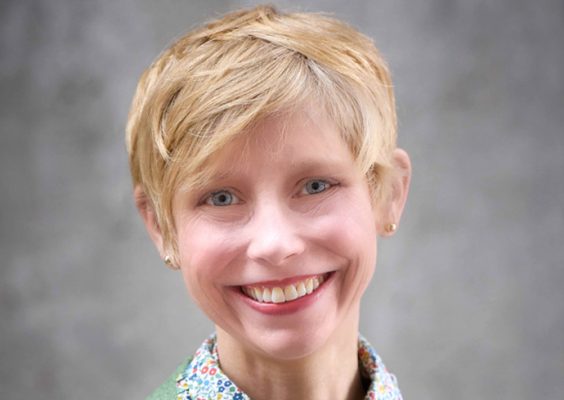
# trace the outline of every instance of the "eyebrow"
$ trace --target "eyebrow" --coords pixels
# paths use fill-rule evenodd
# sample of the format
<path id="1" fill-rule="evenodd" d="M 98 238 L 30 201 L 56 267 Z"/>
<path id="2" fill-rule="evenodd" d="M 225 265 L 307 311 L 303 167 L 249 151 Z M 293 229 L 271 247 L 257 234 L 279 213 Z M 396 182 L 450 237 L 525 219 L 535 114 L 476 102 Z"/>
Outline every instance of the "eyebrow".
<path id="1" fill-rule="evenodd" d="M 344 165 L 344 161 L 330 157 L 325 158 L 321 159 L 312 158 L 314 159 L 303 160 L 296 162 L 291 163 L 292 168 L 302 171 L 324 169 L 341 169 Z"/>
<path id="2" fill-rule="evenodd" d="M 207 180 L 211 181 L 215 181 L 228 180 L 233 177 L 235 173 L 233 169 L 229 169 L 231 170 L 218 172 L 217 171 L 211 174 Z"/>
<path id="3" fill-rule="evenodd" d="M 324 155 L 318 158 L 317 157 L 296 161 L 289 160 L 289 167 L 288 169 L 292 175 L 300 175 L 306 173 L 310 173 L 314 174 L 318 173 L 322 173 L 327 170 L 341 172 L 344 166 L 344 161 L 330 156 Z M 211 173 L 206 180 L 199 185 L 197 185 L 193 188 L 204 187 L 209 183 L 225 181 L 228 181 L 237 176 L 240 171 L 236 169 L 222 170 L 217 169 Z"/>

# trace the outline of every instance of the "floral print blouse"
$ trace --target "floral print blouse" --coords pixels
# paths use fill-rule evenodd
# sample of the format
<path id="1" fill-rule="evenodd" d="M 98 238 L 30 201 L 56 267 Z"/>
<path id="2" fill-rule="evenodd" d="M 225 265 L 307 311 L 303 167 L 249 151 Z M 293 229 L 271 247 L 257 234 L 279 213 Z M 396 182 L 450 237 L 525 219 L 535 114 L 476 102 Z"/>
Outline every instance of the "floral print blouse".
<path id="1" fill-rule="evenodd" d="M 250 400 L 250 397 L 240 390 L 222 371 L 219 367 L 218 354 L 215 335 L 212 335 L 202 344 L 193 357 L 186 365 L 176 379 L 176 400 Z M 381 359 L 367 341 L 360 335 L 358 347 L 359 364 L 362 376 L 370 381 L 365 400 L 402 400 L 395 376 L 388 372 Z M 158 396 L 149 399 L 162 397 Z"/>

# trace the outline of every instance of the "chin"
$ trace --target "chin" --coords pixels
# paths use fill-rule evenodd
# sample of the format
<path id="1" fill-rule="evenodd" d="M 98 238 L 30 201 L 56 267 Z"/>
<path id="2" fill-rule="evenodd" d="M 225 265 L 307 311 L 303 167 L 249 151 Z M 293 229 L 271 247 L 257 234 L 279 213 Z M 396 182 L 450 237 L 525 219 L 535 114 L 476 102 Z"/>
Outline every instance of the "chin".
<path id="1" fill-rule="evenodd" d="M 279 330 L 262 334 L 258 340 L 253 343 L 253 346 L 270 359 L 290 361 L 301 359 L 309 356 L 325 346 L 329 339 L 330 335 L 324 332 L 324 329 L 315 328 L 310 330 L 301 330 L 298 332 L 295 330 Z"/>

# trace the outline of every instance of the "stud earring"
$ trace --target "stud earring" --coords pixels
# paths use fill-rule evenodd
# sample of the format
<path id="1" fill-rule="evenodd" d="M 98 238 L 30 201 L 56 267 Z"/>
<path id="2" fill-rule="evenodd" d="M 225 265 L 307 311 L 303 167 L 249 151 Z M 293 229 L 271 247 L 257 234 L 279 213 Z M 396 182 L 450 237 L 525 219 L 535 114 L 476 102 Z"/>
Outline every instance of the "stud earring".
<path id="1" fill-rule="evenodd" d="M 164 262 L 167 266 L 172 268 L 173 266 L 172 257 L 170 255 L 166 255 L 163 260 Z"/>
<path id="2" fill-rule="evenodd" d="M 390 223 L 385 226 L 386 233 L 394 233 L 397 229 L 397 224 L 394 223 Z"/>

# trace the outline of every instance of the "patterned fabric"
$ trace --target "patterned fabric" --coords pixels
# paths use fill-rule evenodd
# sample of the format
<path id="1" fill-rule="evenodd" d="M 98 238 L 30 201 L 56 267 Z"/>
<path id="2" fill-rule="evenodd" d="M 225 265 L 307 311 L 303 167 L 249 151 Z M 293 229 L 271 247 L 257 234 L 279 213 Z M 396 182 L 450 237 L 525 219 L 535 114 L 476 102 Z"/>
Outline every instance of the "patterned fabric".
<path id="1" fill-rule="evenodd" d="M 176 380 L 177 400 L 250 400 L 249 396 L 242 392 L 219 368 L 216 335 L 211 335 L 196 352 L 192 361 L 188 363 L 184 372 L 180 373 Z M 381 359 L 366 340 L 360 335 L 358 353 L 362 376 L 370 381 L 369 388 L 364 400 L 402 400 L 395 376 L 388 372 Z"/>

